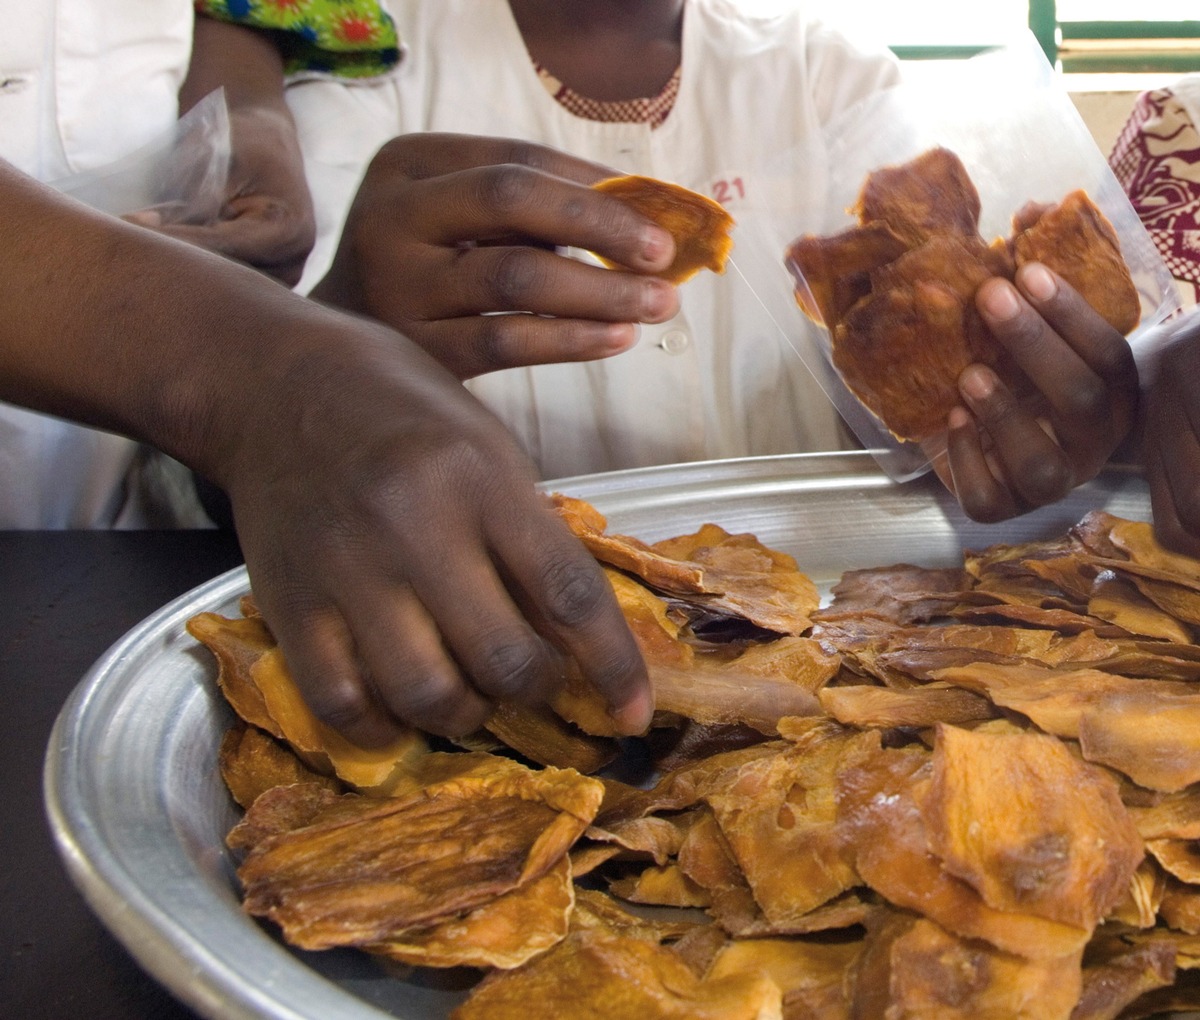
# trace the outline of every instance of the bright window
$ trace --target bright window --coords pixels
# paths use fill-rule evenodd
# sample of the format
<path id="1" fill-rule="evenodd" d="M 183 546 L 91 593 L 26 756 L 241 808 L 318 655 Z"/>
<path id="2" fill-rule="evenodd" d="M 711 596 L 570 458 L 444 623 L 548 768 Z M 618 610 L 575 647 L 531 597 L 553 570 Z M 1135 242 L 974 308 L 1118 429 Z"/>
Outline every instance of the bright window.
<path id="1" fill-rule="evenodd" d="M 911 0 L 903 5 L 892 0 L 818 0 L 810 5 L 822 17 L 861 37 L 865 32 L 893 47 L 902 58 L 966 56 L 1007 40 L 1017 31 L 1032 29 L 1049 56 L 1067 72 L 1200 72 L 1200 4 L 1195 0 L 1007 0 Z M 798 0 L 739 0 L 747 9 L 770 10 L 793 4 Z"/>

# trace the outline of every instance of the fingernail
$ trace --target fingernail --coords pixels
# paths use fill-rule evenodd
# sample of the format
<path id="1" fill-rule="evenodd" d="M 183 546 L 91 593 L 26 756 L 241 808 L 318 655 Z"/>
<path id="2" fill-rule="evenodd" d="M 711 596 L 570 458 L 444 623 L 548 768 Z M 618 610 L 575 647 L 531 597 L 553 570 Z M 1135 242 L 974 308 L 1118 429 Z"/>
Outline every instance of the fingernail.
<path id="1" fill-rule="evenodd" d="M 981 293 L 980 299 L 986 312 L 995 320 L 1004 321 L 1016 317 L 1020 310 L 1020 305 L 1014 288 L 1005 280 L 997 279 L 988 283 Z"/>
<path id="2" fill-rule="evenodd" d="M 1021 278 L 1021 283 L 1030 296 L 1041 302 L 1049 301 L 1056 296 L 1058 290 L 1057 285 L 1052 273 L 1043 265 L 1036 263 L 1032 263 L 1022 267 Z"/>
<path id="3" fill-rule="evenodd" d="M 649 694 L 636 696 L 614 712 L 614 720 L 622 733 L 629 735 L 640 735 L 648 730 L 652 721 L 654 710 L 653 701 Z"/>
<path id="4" fill-rule="evenodd" d="M 651 322 L 662 321 L 674 313 L 676 297 L 674 286 L 664 281 L 655 279 L 646 281 L 643 288 L 642 305 L 642 321 Z"/>
<path id="5" fill-rule="evenodd" d="M 968 411 L 960 406 L 955 406 L 950 411 L 948 417 L 948 427 L 952 430 L 960 429 L 967 426 L 970 422 L 970 416 Z"/>
<path id="6" fill-rule="evenodd" d="M 995 377 L 989 370 L 982 366 L 975 365 L 966 367 L 961 375 L 959 381 L 959 389 L 967 398 L 979 401 L 985 400 L 991 396 L 995 388 Z"/>
<path id="7" fill-rule="evenodd" d="M 611 323 L 604 327 L 602 346 L 605 351 L 611 353 L 620 353 L 635 345 L 640 335 L 640 328 L 637 324 L 623 323 Z"/>
<path id="8" fill-rule="evenodd" d="M 641 236 L 641 255 L 647 262 L 657 266 L 665 261 L 668 256 L 672 253 L 674 244 L 673 239 L 669 233 L 661 228 L 655 226 L 651 226 L 644 229 Z"/>

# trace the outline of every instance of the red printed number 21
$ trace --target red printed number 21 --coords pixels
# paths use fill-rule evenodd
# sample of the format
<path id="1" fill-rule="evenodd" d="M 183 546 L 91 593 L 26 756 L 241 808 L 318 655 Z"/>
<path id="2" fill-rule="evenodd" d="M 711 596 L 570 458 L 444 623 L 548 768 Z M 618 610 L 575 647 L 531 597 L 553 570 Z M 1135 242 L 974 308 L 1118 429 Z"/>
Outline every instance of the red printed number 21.
<path id="1" fill-rule="evenodd" d="M 735 198 L 745 198 L 745 188 L 741 177 L 735 177 L 731 179 L 720 179 L 713 184 L 713 196 L 717 202 L 724 204 Z"/>

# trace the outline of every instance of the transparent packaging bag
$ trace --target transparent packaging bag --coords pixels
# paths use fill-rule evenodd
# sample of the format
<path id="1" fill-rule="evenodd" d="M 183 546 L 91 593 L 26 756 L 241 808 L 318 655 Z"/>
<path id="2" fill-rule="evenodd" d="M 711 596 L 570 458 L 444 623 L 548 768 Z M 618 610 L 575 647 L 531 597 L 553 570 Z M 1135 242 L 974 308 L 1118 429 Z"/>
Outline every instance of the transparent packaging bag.
<path id="1" fill-rule="evenodd" d="M 118 216 L 152 215 L 157 223 L 207 225 L 216 221 L 226 197 L 231 157 L 231 142 L 229 116 L 223 89 L 218 89 L 204 98 L 159 137 L 114 163 L 51 182 L 51 186 L 98 210 Z"/>
<path id="2" fill-rule="evenodd" d="M 781 182 L 806 160 L 820 158 L 829 162 L 828 187 L 816 219 L 810 214 L 801 223 L 780 215 L 762 234 L 761 252 L 742 252 L 739 262 L 757 261 L 760 268 L 748 280 L 770 310 L 789 348 L 815 376 L 851 430 L 891 478 L 901 482 L 928 471 L 937 443 L 920 444 L 898 440 L 847 386 L 834 366 L 829 332 L 806 317 L 795 297 L 807 287 L 800 269 L 785 263 L 787 250 L 800 235 L 833 235 L 858 224 L 851 211 L 870 172 L 904 163 L 933 148 L 944 147 L 960 157 L 981 198 L 980 233 L 985 241 L 1011 235 L 1013 215 L 1030 203 L 1056 204 L 1073 191 L 1083 189 L 1113 227 L 1140 298 L 1141 319 L 1128 338 L 1136 358 L 1164 320 L 1179 310 L 1179 298 L 1170 273 L 1087 128 L 1031 35 L 1007 46 L 904 82 L 843 113 L 826 128 L 822 149 L 782 154 L 774 171 Z M 780 300 L 781 289 L 787 289 L 789 300 Z M 775 268 L 762 268 L 773 257 Z"/>

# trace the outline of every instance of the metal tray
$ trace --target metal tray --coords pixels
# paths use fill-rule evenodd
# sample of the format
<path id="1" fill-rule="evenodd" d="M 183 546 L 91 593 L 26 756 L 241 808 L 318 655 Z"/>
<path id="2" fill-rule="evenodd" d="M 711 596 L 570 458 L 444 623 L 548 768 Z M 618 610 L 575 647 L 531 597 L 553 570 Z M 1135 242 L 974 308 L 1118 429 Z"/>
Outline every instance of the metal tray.
<path id="1" fill-rule="evenodd" d="M 213 1020 L 367 1020 L 384 1017 L 442 1020 L 465 995 L 469 981 L 462 973 L 389 969 L 356 951 L 305 953 L 292 950 L 240 910 L 233 863 L 222 839 L 237 817 L 216 770 L 217 747 L 232 716 L 216 692 L 212 659 L 184 630 L 185 620 L 201 610 L 237 615 L 237 599 L 249 589 L 244 569 L 236 569 L 200 586 L 154 613 L 111 648 L 89 671 L 65 705 L 52 733 L 45 764 L 45 791 L 52 828 L 70 874 L 100 918 L 148 971 L 197 1012 Z M 610 529 L 650 540 L 688 532 L 711 520 L 733 532 L 748 531 L 796 556 L 804 570 L 825 590 L 847 569 L 905 562 L 937 567 L 959 562 L 963 549 L 1057 535 L 1094 507 L 1137 519 L 1149 519 L 1148 490 L 1135 472 L 1112 470 L 1059 504 L 1001 525 L 976 525 L 930 478 L 900 486 L 889 482 L 866 453 L 772 457 L 639 470 L 559 480 L 545 487 L 590 500 L 609 517 Z"/>

